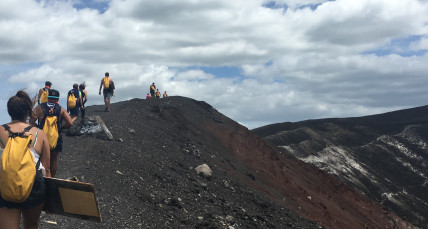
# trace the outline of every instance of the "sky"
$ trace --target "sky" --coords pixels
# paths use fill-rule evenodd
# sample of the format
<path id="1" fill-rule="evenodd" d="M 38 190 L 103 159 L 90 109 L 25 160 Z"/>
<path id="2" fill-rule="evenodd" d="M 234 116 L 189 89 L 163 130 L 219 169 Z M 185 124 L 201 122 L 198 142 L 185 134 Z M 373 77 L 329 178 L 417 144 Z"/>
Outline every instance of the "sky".
<path id="1" fill-rule="evenodd" d="M 274 123 L 300 121 L 310 119 L 362 116 L 426 105 L 428 100 L 427 54 L 428 46 L 428 0 L 271 0 L 87 0 L 1 0 L 0 5 L 0 118 L 1 123 L 10 121 L 6 105 L 8 99 L 20 89 L 24 89 L 33 97 L 48 79 L 61 94 L 61 105 L 65 105 L 65 95 L 74 83 L 86 83 L 88 94 L 88 105 L 103 104 L 103 98 L 98 94 L 100 82 L 106 71 L 115 82 L 116 90 L 112 102 L 116 102 L 145 97 L 151 83 L 155 83 L 162 93 L 166 91 L 171 96 L 183 96 L 206 102 L 222 113 L 250 129 Z"/>

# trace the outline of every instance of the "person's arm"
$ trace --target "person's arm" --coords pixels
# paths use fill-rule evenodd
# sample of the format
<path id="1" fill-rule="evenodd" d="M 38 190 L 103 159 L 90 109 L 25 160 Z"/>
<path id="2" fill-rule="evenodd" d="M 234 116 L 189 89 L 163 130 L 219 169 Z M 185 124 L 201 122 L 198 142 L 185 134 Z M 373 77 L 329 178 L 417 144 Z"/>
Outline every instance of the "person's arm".
<path id="1" fill-rule="evenodd" d="M 66 98 L 67 110 L 66 109 L 67 113 L 70 111 L 69 106 L 68 99 L 70 95 L 70 93 L 71 93 L 73 92 L 69 91 Z"/>
<path id="2" fill-rule="evenodd" d="M 83 110 L 84 107 L 82 97 L 80 92 L 79 95 L 79 100 L 80 106 Z"/>
<path id="3" fill-rule="evenodd" d="M 43 165 L 45 169 L 46 173 L 45 177 L 51 177 L 50 166 L 50 150 L 48 138 L 43 130 L 39 130 L 38 137 L 38 141 L 42 142 L 42 150 L 40 158 L 41 162 Z"/>
<path id="4" fill-rule="evenodd" d="M 103 84 L 103 80 L 102 78 L 100 85 L 99 91 L 99 95 L 101 95 L 101 91 Z"/>
<path id="5" fill-rule="evenodd" d="M 70 116 L 67 111 L 63 108 L 61 108 L 61 113 L 60 117 L 61 123 L 63 119 L 65 122 L 65 124 L 61 127 L 64 129 L 66 129 L 72 126 L 73 122 Z"/>
<path id="6" fill-rule="evenodd" d="M 32 125 L 36 126 L 36 120 L 40 120 L 42 119 L 44 114 L 43 110 L 40 106 L 39 104 L 38 106 L 36 106 L 32 112 L 32 116 L 29 121 Z"/>
<path id="7" fill-rule="evenodd" d="M 37 99 L 38 104 L 40 104 L 40 99 L 43 92 L 43 89 L 40 89 L 38 94 Z"/>
<path id="8" fill-rule="evenodd" d="M 84 105 L 87 101 L 87 91 L 85 90 L 83 90 L 84 100 L 83 99 L 83 103 Z"/>

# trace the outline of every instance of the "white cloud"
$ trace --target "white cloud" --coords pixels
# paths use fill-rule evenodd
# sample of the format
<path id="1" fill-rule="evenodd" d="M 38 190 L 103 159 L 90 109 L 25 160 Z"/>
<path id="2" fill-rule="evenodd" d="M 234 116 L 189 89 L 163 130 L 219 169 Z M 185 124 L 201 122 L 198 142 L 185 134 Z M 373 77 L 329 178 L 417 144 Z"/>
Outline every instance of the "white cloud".
<path id="1" fill-rule="evenodd" d="M 277 5 L 287 5 L 287 8 L 269 8 L 262 6 L 268 1 L 260 0 L 216 0 L 153 1 L 145 0 L 112 0 L 104 14 L 95 9 L 74 9 L 73 4 L 79 1 L 55 1 L 9 0 L 0 2 L 0 66 L 7 66 L 0 70 L 0 77 L 8 78 L 9 90 L 26 84 L 27 89 L 33 93 L 42 86 L 45 80 L 51 80 L 56 88 L 65 94 L 74 83 L 86 82 L 89 95 L 89 104 L 102 104 L 102 98 L 98 94 L 99 82 L 107 70 L 116 83 L 117 91 L 114 101 L 146 96 L 150 83 L 155 82 L 159 89 L 171 95 L 180 95 L 206 101 L 225 114 L 247 126 L 322 117 L 356 116 L 412 106 L 423 105 L 428 98 L 425 94 L 427 56 L 397 55 L 393 52 L 405 53 L 408 49 L 416 53 L 427 49 L 428 26 L 426 17 L 428 10 L 426 1 L 408 0 L 363 0 L 359 1 L 287 0 L 275 1 Z M 241 75 L 223 76 L 222 67 L 237 68 Z M 201 67 L 220 68 L 217 73 L 205 71 Z M 377 50 L 389 50 L 388 55 L 375 55 Z M 11 72 L 12 65 L 18 68 Z"/>

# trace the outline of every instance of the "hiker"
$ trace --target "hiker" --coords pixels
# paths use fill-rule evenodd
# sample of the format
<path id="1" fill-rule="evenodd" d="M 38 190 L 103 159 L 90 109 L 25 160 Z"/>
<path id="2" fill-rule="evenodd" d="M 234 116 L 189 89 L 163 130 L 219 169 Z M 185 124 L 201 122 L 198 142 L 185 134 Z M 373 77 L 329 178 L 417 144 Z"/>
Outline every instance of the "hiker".
<path id="1" fill-rule="evenodd" d="M 163 94 L 163 98 L 166 98 L 168 96 L 166 90 Z"/>
<path id="2" fill-rule="evenodd" d="M 21 213 L 23 217 L 23 228 L 37 228 L 40 215 L 47 197 L 46 188 L 43 176 L 47 177 L 51 177 L 50 166 L 50 155 L 47 137 L 43 130 L 34 127 L 27 123 L 27 118 L 32 116 L 32 110 L 33 104 L 28 94 L 21 89 L 7 101 L 7 109 L 12 121 L 0 127 L 0 157 L 3 156 L 2 160 L 6 160 L 7 151 L 8 147 L 16 146 L 12 142 L 17 140 L 8 137 L 10 133 L 4 128 L 9 128 L 12 133 L 24 133 L 24 137 L 31 135 L 31 143 L 27 146 L 33 158 L 26 166 L 32 166 L 34 160 L 35 171 L 35 177 L 30 179 L 33 184 L 28 198 L 21 203 L 5 200 L 4 193 L 0 196 L 0 228 L 20 228 Z M 27 129 L 29 132 L 22 132 Z M 12 148 L 9 148 L 12 154 Z M 0 180 L 3 185 L 4 181 Z M 9 146 L 9 140 L 11 141 Z"/>
<path id="3" fill-rule="evenodd" d="M 154 81 L 150 87 L 150 91 L 151 97 L 155 98 L 155 93 L 156 87 Z"/>
<path id="4" fill-rule="evenodd" d="M 115 88 L 113 80 L 110 78 L 109 77 L 109 73 L 107 72 L 106 71 L 105 76 L 101 81 L 100 87 L 99 90 L 99 95 L 101 95 L 101 89 L 104 88 L 103 91 L 104 100 L 105 104 L 105 111 L 110 111 L 110 102 L 111 98 L 114 94 L 114 90 Z"/>
<path id="5" fill-rule="evenodd" d="M 32 118 L 30 118 L 30 123 L 36 126 L 36 119 L 38 122 L 38 128 L 43 129 L 48 118 L 48 116 L 55 116 L 56 118 L 57 129 L 58 135 L 56 141 L 53 143 L 55 147 L 50 149 L 50 164 L 51 176 L 55 177 L 57 169 L 57 157 L 60 152 L 62 152 L 62 142 L 63 144 L 62 135 L 62 130 L 70 127 L 73 123 L 72 119 L 68 113 L 64 108 L 59 105 L 59 99 L 60 95 L 58 91 L 54 89 L 51 89 L 48 98 L 48 102 L 43 103 L 34 108 Z M 63 126 L 62 121 L 66 121 Z"/>
<path id="6" fill-rule="evenodd" d="M 147 92 L 146 99 L 152 98 L 151 97 L 149 93 L 148 94 Z"/>
<path id="7" fill-rule="evenodd" d="M 73 86 L 73 90 L 72 88 L 68 93 L 67 98 L 67 111 L 70 115 L 73 123 L 76 119 L 77 119 L 79 111 L 79 108 L 83 108 L 83 104 L 81 95 L 78 88 L 78 84 L 76 82 Z"/>
<path id="8" fill-rule="evenodd" d="M 81 92 L 82 104 L 83 105 L 81 110 L 82 122 L 85 116 L 85 104 L 87 101 L 87 93 L 86 88 L 85 90 L 86 85 L 85 83 L 81 83 L 79 86 L 79 91 Z"/>
<path id="9" fill-rule="evenodd" d="M 156 96 L 154 97 L 159 98 L 160 98 L 160 93 L 159 89 L 156 89 Z"/>
<path id="10" fill-rule="evenodd" d="M 50 81 L 46 81 L 45 83 L 45 87 L 41 88 L 39 91 L 37 99 L 38 103 L 39 104 L 40 104 L 47 101 L 47 97 L 49 89 L 51 88 L 52 84 Z"/>

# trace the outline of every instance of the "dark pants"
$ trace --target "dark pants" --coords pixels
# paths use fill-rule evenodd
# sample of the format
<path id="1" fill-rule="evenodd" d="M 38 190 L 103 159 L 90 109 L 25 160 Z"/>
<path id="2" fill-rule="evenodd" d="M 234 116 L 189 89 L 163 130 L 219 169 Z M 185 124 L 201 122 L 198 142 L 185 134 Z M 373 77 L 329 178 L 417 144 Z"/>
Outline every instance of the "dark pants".
<path id="1" fill-rule="evenodd" d="M 80 110 L 81 112 L 81 119 L 83 120 L 85 116 L 85 113 L 86 109 L 85 108 Z"/>

